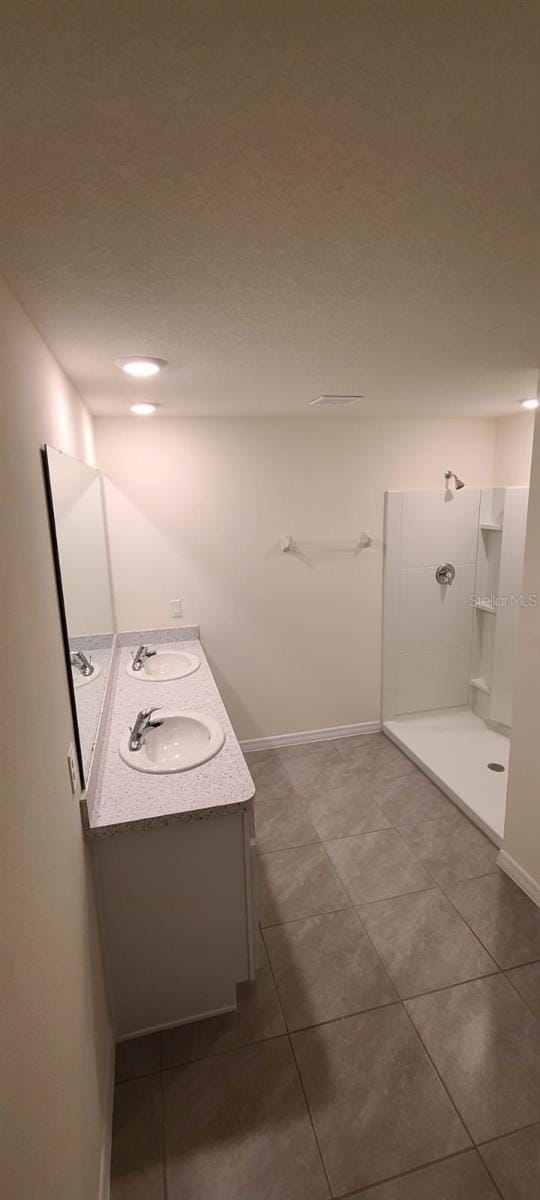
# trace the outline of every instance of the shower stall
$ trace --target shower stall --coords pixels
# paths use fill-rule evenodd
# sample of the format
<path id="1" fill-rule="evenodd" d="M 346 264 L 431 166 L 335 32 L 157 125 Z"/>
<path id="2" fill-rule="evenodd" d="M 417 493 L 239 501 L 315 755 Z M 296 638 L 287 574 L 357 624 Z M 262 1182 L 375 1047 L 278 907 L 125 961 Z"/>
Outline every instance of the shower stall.
<path id="1" fill-rule="evenodd" d="M 383 611 L 383 729 L 497 844 L 503 843 L 507 772 L 512 715 L 512 684 L 520 607 L 529 600 L 521 594 L 528 488 L 472 489 L 448 471 L 444 490 L 387 492 L 385 499 L 384 602 Z"/>

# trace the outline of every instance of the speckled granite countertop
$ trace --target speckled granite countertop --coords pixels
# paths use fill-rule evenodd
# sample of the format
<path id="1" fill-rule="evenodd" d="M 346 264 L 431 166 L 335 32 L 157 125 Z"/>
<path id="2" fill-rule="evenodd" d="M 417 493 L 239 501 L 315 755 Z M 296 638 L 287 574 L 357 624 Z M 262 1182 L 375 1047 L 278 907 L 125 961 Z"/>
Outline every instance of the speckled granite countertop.
<path id="1" fill-rule="evenodd" d="M 113 693 L 99 759 L 88 798 L 88 836 L 94 837 L 181 820 L 201 819 L 215 814 L 245 809 L 256 790 L 199 640 L 183 637 L 181 649 L 199 657 L 201 665 L 195 673 L 183 679 L 165 682 L 147 682 L 132 678 L 125 672 L 135 640 L 118 648 L 114 665 Z M 220 721 L 226 736 L 224 746 L 214 758 L 197 768 L 172 774 L 150 775 L 131 768 L 121 760 L 118 750 L 121 735 L 127 726 L 132 725 L 139 709 L 162 704 L 167 711 L 190 710 L 210 713 Z M 149 632 L 145 640 L 147 645 L 158 644 L 163 651 L 180 649 L 177 638 L 168 642 Z"/>

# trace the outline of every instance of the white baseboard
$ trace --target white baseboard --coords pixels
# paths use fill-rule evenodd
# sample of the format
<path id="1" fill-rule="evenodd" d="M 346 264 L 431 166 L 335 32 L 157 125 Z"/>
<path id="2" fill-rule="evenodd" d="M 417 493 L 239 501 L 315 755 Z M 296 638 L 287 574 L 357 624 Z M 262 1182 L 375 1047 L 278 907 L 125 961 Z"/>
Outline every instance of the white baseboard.
<path id="1" fill-rule="evenodd" d="M 497 863 L 502 870 L 527 894 L 536 905 L 540 907 L 540 882 L 537 881 L 524 870 L 505 850 L 501 850 L 497 859 Z"/>
<path id="2" fill-rule="evenodd" d="M 332 727 L 286 734 L 279 734 L 267 737 L 245 740 L 240 743 L 242 750 L 248 752 L 283 747 L 300 744 L 306 744 L 326 740 L 331 740 L 379 732 L 381 728 L 381 722 L 366 722 L 358 724 Z"/>
<path id="3" fill-rule="evenodd" d="M 192 1014 L 175 1021 L 164 1023 L 142 1028 L 131 1032 L 118 1038 L 118 1044 L 128 1042 L 136 1038 L 148 1036 L 163 1031 L 176 1028 L 182 1025 L 201 1021 L 233 1012 L 237 1010 L 237 1003 Z"/>
<path id="4" fill-rule="evenodd" d="M 110 1184 L 112 1139 L 115 1069 L 115 1045 L 112 1039 L 109 1059 L 106 1104 L 103 1132 L 103 1138 L 100 1169 L 99 1200 L 110 1200 Z"/>

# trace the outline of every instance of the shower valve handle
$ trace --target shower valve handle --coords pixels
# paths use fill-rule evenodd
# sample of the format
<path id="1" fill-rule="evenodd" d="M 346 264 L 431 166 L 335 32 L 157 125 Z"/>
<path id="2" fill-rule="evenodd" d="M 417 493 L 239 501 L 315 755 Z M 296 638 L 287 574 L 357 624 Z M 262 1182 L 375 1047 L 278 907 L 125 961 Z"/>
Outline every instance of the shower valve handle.
<path id="1" fill-rule="evenodd" d="M 439 584 L 446 585 L 451 585 L 455 577 L 456 572 L 454 565 L 448 562 L 438 566 L 435 573 L 436 580 Z"/>

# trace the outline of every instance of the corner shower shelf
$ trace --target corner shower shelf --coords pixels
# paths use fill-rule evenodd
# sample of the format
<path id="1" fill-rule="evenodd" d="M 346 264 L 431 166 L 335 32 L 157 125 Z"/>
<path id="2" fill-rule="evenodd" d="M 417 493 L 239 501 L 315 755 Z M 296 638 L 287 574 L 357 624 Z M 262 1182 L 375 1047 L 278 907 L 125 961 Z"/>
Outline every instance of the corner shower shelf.
<path id="1" fill-rule="evenodd" d="M 501 524 L 491 523 L 481 523 L 480 528 L 482 531 L 501 532 L 503 528 Z"/>
<path id="2" fill-rule="evenodd" d="M 496 613 L 496 609 L 494 606 L 484 603 L 475 603 L 474 607 L 479 611 L 494 614 Z"/>
<path id="3" fill-rule="evenodd" d="M 491 690 L 489 686 L 486 682 L 482 677 L 471 678 L 470 684 L 477 690 L 489 695 Z"/>

